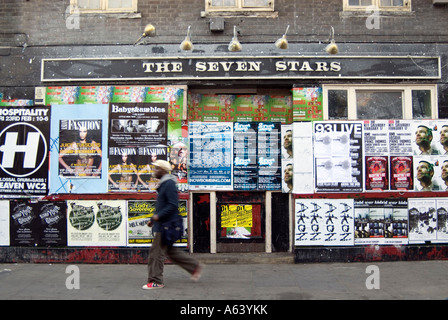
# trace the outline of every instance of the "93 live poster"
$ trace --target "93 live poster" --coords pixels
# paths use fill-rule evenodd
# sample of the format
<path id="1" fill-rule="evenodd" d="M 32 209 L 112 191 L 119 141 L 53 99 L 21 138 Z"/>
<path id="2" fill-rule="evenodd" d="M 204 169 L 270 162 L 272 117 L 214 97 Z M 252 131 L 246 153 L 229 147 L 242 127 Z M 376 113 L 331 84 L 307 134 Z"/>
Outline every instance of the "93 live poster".
<path id="1" fill-rule="evenodd" d="M 45 196 L 48 192 L 48 160 L 50 128 L 50 107 L 8 107 L 6 108 L 0 108 L 0 194 L 4 194 L 12 196 L 26 195 L 27 196 Z"/>

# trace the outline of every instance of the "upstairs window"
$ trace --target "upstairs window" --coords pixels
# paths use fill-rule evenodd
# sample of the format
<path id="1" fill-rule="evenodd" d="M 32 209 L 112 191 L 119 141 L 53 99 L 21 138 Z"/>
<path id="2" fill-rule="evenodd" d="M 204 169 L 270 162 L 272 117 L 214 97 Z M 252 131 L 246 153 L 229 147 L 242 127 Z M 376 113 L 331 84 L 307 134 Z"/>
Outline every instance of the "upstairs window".
<path id="1" fill-rule="evenodd" d="M 82 13 L 120 13 L 137 12 L 137 0 L 71 0 L 71 4 L 72 8 L 76 8 Z"/>
<path id="2" fill-rule="evenodd" d="M 260 12 L 270 12 L 274 11 L 274 0 L 205 0 L 205 8 L 207 13 L 214 12 L 253 12 L 251 11 Z"/>
<path id="3" fill-rule="evenodd" d="M 375 7 L 382 11 L 411 11 L 411 0 L 344 0 L 344 11 L 364 11 L 370 7 Z"/>

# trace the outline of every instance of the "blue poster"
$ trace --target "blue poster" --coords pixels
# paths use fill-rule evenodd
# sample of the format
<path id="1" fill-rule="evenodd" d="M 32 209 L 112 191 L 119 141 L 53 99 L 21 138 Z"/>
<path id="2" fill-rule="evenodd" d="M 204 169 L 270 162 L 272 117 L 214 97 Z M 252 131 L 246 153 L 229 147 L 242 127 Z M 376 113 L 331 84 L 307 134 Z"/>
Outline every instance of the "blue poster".
<path id="1" fill-rule="evenodd" d="M 233 153 L 233 123 L 228 123 L 224 122 L 220 123 L 192 122 L 189 126 L 190 161 L 189 170 L 189 178 L 190 190 L 232 190 L 233 186 L 232 181 Z"/>
<path id="2" fill-rule="evenodd" d="M 107 186 L 108 176 L 107 172 L 108 164 L 108 105 L 91 105 L 52 105 L 52 112 L 50 142 L 50 194 L 80 194 L 107 193 Z"/>

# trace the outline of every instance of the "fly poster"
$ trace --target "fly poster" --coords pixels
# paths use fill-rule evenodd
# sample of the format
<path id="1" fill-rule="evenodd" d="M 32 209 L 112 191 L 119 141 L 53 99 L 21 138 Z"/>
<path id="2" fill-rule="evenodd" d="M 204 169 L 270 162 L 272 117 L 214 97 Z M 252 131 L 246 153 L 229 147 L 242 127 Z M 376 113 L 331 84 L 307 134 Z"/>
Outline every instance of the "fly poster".
<path id="1" fill-rule="evenodd" d="M 42 202 L 20 201 L 11 201 L 10 206 L 10 246 L 42 246 L 46 247 L 57 246 L 64 246 L 67 244 L 66 237 L 66 206 L 65 202 Z"/>
<path id="2" fill-rule="evenodd" d="M 126 201 L 85 201 L 82 200 L 78 201 L 67 201 L 67 238 L 68 246 L 126 246 L 126 232 L 127 210 L 127 205 Z"/>
<path id="3" fill-rule="evenodd" d="M 52 110 L 52 122 L 50 140 L 51 153 L 50 182 L 50 194 L 66 194 L 73 193 L 80 194 L 107 193 L 107 146 L 108 110 L 107 105 L 53 105 Z"/>
<path id="4" fill-rule="evenodd" d="M 125 192 L 154 191 L 155 185 L 152 175 L 152 163 L 158 159 L 167 160 L 168 154 L 167 140 L 168 124 L 168 103 L 111 103 L 109 107 L 109 118 L 110 122 L 109 131 L 109 145 L 108 190 L 111 192 Z"/>
<path id="5" fill-rule="evenodd" d="M 10 203 L 9 201 L 1 200 L 0 203 L 0 246 L 9 246 L 10 244 Z"/>
<path id="6" fill-rule="evenodd" d="M 31 196 L 45 196 L 48 192 L 48 165 L 49 161 L 48 156 L 50 148 L 49 142 L 50 130 L 50 107 L 2 107 L 0 110 L 0 194 L 12 196 L 18 196 L 22 195 Z"/>
<path id="7" fill-rule="evenodd" d="M 363 127 L 362 122 L 314 122 L 314 145 L 315 167 L 315 192 L 362 192 L 364 188 L 363 179 Z"/>
<path id="8" fill-rule="evenodd" d="M 155 208 L 156 200 L 130 200 L 128 203 L 127 245 L 134 247 L 146 247 L 151 245 L 155 236 L 152 231 L 152 227 L 148 227 L 147 224 L 155 213 Z M 176 242 L 175 246 L 184 246 L 188 243 L 187 222 L 187 200 L 179 200 L 179 214 L 182 218 L 183 224 L 183 233 L 181 239 Z"/>
<path id="9" fill-rule="evenodd" d="M 189 168 L 189 178 L 190 190 L 232 190 L 233 186 L 232 180 L 233 156 L 233 123 L 223 122 L 218 123 L 192 122 L 189 125 L 189 147 L 190 151 Z"/>
<path id="10" fill-rule="evenodd" d="M 354 244 L 354 204 L 353 199 L 295 199 L 295 230 L 294 237 L 296 246 L 349 246 Z"/>

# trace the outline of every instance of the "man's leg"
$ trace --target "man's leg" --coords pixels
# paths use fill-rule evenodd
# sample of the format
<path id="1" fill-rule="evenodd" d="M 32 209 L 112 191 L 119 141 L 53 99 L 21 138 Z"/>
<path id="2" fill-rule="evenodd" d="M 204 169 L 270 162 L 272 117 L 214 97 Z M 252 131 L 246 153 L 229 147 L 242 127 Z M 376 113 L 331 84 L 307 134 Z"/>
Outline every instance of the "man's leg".
<path id="1" fill-rule="evenodd" d="M 158 233 L 154 233 L 154 237 L 151 249 L 150 250 L 148 264 L 148 283 L 153 282 L 159 284 L 163 284 L 163 275 L 165 255 L 166 247 L 162 245 L 162 241 L 161 232 L 156 232 Z"/>

